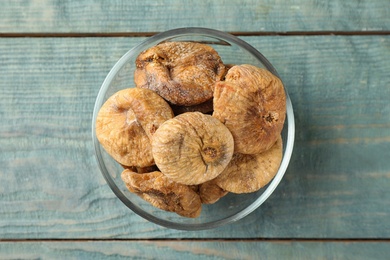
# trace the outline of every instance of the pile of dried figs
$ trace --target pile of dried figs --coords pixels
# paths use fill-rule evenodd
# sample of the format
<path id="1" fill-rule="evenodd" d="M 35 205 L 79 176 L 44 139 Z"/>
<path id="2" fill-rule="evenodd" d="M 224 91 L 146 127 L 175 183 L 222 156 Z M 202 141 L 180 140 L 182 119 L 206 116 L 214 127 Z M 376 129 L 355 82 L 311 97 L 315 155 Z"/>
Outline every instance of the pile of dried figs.
<path id="1" fill-rule="evenodd" d="M 186 217 L 194 218 L 200 216 L 202 204 L 213 204 L 228 193 L 248 193 L 257 191 L 271 181 L 277 172 L 282 159 L 282 144 L 281 133 L 285 119 L 286 109 L 286 97 L 281 80 L 265 69 L 246 64 L 238 65 L 224 64 L 218 53 L 209 45 L 192 42 L 164 42 L 140 53 L 136 60 L 136 68 L 134 76 L 135 88 L 122 89 L 110 97 L 99 110 L 96 123 L 96 133 L 99 141 L 104 148 L 124 169 L 121 176 L 129 191 L 136 194 L 156 207 Z"/>

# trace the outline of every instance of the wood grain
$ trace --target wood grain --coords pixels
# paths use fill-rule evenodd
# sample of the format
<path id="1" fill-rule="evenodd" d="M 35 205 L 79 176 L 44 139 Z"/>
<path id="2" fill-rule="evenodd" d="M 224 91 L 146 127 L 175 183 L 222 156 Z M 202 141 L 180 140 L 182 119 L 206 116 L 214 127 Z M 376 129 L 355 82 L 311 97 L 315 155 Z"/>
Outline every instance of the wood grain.
<path id="1" fill-rule="evenodd" d="M 365 241 L 355 242 L 335 241 L 331 242 L 321 241 L 246 241 L 171 241 L 80 241 L 70 242 L 64 241 L 58 242 L 0 242 L 0 259 L 107 259 L 179 259 L 185 257 L 185 259 L 235 259 L 297 259 L 301 260 L 310 259 L 351 259 L 355 260 L 362 259 L 386 259 L 390 252 L 390 246 L 389 242 L 373 241 L 363 242 Z"/>
<path id="2" fill-rule="evenodd" d="M 245 0 L 214 1 L 210 0 L 191 0 L 186 2 L 161 0 L 127 1 L 83 1 L 17 0 L 4 2 L 0 11 L 0 33 L 25 33 L 29 32 L 60 33 L 83 33 L 87 32 L 102 33 L 129 32 L 133 33 L 146 32 L 158 32 L 179 27 L 206 27 L 233 32 L 267 32 L 318 31 L 390 31 L 390 5 L 388 0 L 340 1 L 321 2 L 313 0 L 309 1 L 301 0 L 286 1 L 280 0 L 269 0 L 265 1 Z"/>
<path id="3" fill-rule="evenodd" d="M 390 141 L 390 106 L 388 100 L 390 93 L 390 36 L 338 36 L 272 37 L 243 37 L 263 53 L 277 69 L 290 93 L 296 116 L 296 143 L 292 160 L 284 179 L 270 199 L 248 217 L 230 226 L 201 232 L 188 232 L 166 229 L 147 222 L 130 211 L 111 192 L 100 173 L 93 152 L 91 134 L 91 119 L 94 102 L 101 84 L 112 65 L 130 48 L 144 39 L 141 38 L 0 38 L 0 114 L 2 122 L 0 126 L 0 239 L 101 238 L 279 238 L 390 238 L 390 232 Z M 14 246 L 1 244 L 10 250 L 27 250 L 37 244 L 21 244 Z M 54 249 L 38 243 L 37 253 L 47 250 L 54 251 L 69 244 L 56 244 Z M 320 243 L 311 245 L 332 252 L 332 247 Z M 226 244 L 216 243 L 205 247 L 227 249 Z M 365 244 L 373 247 L 370 252 L 376 252 L 376 247 L 383 248 L 384 244 Z M 255 252 L 256 245 L 251 245 L 251 251 Z M 295 250 L 301 250 L 298 243 Z M 86 242 L 82 247 L 90 246 Z"/>

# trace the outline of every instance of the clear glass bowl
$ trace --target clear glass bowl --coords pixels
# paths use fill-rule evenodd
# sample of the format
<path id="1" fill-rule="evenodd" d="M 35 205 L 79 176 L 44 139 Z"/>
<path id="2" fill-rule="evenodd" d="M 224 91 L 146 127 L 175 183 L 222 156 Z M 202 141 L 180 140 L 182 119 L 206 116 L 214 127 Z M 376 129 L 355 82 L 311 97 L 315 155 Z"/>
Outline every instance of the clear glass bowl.
<path id="1" fill-rule="evenodd" d="M 256 209 L 271 195 L 282 179 L 290 160 L 293 148 L 295 131 L 293 110 L 291 101 L 286 90 L 287 115 L 282 133 L 283 141 L 283 158 L 277 174 L 269 184 L 256 192 L 247 194 L 229 194 L 222 198 L 214 204 L 202 206 L 202 212 L 199 218 L 186 218 L 170 212 L 163 211 L 152 206 L 147 202 L 128 191 L 121 178 L 122 167 L 108 155 L 96 138 L 95 125 L 97 114 L 100 108 L 107 99 L 116 92 L 122 89 L 134 87 L 134 79 L 135 61 L 140 52 L 165 41 L 191 41 L 209 44 L 218 52 L 225 64 L 250 64 L 267 69 L 278 77 L 278 74 L 273 66 L 261 53 L 244 41 L 230 34 L 215 30 L 203 28 L 179 28 L 155 35 L 149 38 L 123 55 L 109 72 L 102 85 L 97 97 L 93 113 L 92 128 L 92 135 L 95 150 L 100 169 L 109 186 L 120 200 L 129 208 L 140 216 L 152 222 L 165 227 L 184 230 L 199 230 L 213 228 L 234 222 L 248 215 Z"/>

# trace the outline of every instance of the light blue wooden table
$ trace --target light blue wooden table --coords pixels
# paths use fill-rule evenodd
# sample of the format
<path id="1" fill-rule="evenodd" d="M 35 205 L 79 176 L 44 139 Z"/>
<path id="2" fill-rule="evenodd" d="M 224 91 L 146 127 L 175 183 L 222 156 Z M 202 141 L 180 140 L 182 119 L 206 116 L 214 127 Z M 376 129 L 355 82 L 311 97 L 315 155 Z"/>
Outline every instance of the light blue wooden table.
<path id="1" fill-rule="evenodd" d="M 390 4 L 389 0 L 335 1 L 272 0 L 262 1 L 161 1 L 60 1 L 18 0 L 1 2 L 0 19 L 0 259 L 176 259 L 386 259 L 390 253 Z M 234 224 L 211 230 L 192 232 L 167 229 L 148 222 L 126 208 L 115 196 L 103 179 L 94 156 L 91 134 L 91 121 L 94 102 L 100 86 L 111 67 L 126 51 L 155 33 L 175 28 L 188 26 L 207 27 L 233 33 L 257 48 L 275 65 L 290 94 L 296 115 L 296 142 L 290 165 L 280 185 L 268 200 L 252 214 Z"/>

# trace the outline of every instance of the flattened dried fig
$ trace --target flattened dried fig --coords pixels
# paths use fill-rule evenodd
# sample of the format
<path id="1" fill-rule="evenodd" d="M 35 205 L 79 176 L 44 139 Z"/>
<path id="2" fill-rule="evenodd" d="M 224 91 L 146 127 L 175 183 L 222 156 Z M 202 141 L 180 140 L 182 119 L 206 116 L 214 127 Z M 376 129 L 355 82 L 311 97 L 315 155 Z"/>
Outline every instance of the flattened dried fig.
<path id="1" fill-rule="evenodd" d="M 191 42 L 164 42 L 149 49 L 141 53 L 136 60 L 136 67 L 134 78 L 137 87 L 146 88 L 153 90 L 172 104 L 189 106 L 204 102 L 212 98 L 215 82 L 221 79 L 224 73 L 224 66 L 219 55 L 211 46 L 203 44 Z"/>
<path id="2" fill-rule="evenodd" d="M 176 182 L 189 185 L 193 185 L 202 183 L 212 179 L 219 175 L 229 162 L 232 156 L 234 148 L 234 143 L 233 138 L 229 130 L 218 120 L 209 115 L 206 115 L 199 112 L 189 112 L 177 116 L 163 123 L 153 136 L 152 141 L 152 151 L 155 162 L 161 172 Z"/>
<path id="3" fill-rule="evenodd" d="M 235 152 L 246 154 L 257 154 L 267 150 L 275 143 L 282 130 L 285 118 L 286 108 L 286 99 L 283 85 L 280 79 L 267 70 L 250 65 L 236 65 L 229 69 L 225 81 L 221 81 L 216 83 L 214 95 L 214 109 L 213 116 L 217 118 L 226 125 L 233 135 L 235 143 Z"/>
<path id="4" fill-rule="evenodd" d="M 282 158 L 282 140 L 280 136 L 276 143 L 268 150 L 259 154 L 243 154 L 235 153 L 231 161 L 224 171 L 214 180 L 217 185 L 223 189 L 233 193 L 246 193 L 255 192 L 269 183 L 276 174 L 279 168 Z"/>
<path id="5" fill-rule="evenodd" d="M 124 166 L 146 167 L 154 164 L 151 148 L 150 138 L 159 126 L 165 121 L 173 117 L 173 113 L 167 102 L 152 91 L 147 89 L 131 88 L 119 91 L 109 98 L 103 105 L 99 111 L 96 122 L 96 134 L 99 141 L 107 152 L 117 161 Z"/>
<path id="6" fill-rule="evenodd" d="M 192 218 L 198 217 L 201 212 L 201 201 L 199 195 L 188 186 L 174 182 L 158 171 L 140 174 L 127 169 L 122 172 L 121 177 L 129 191 L 133 192 L 156 207 L 167 211 L 174 212 L 182 216 Z"/>
<path id="7" fill-rule="evenodd" d="M 205 182 L 199 185 L 199 193 L 201 200 L 203 204 L 212 204 L 216 202 L 221 198 L 227 194 L 228 194 L 228 192 L 224 190 L 216 184 L 214 180 L 213 180 Z"/>

